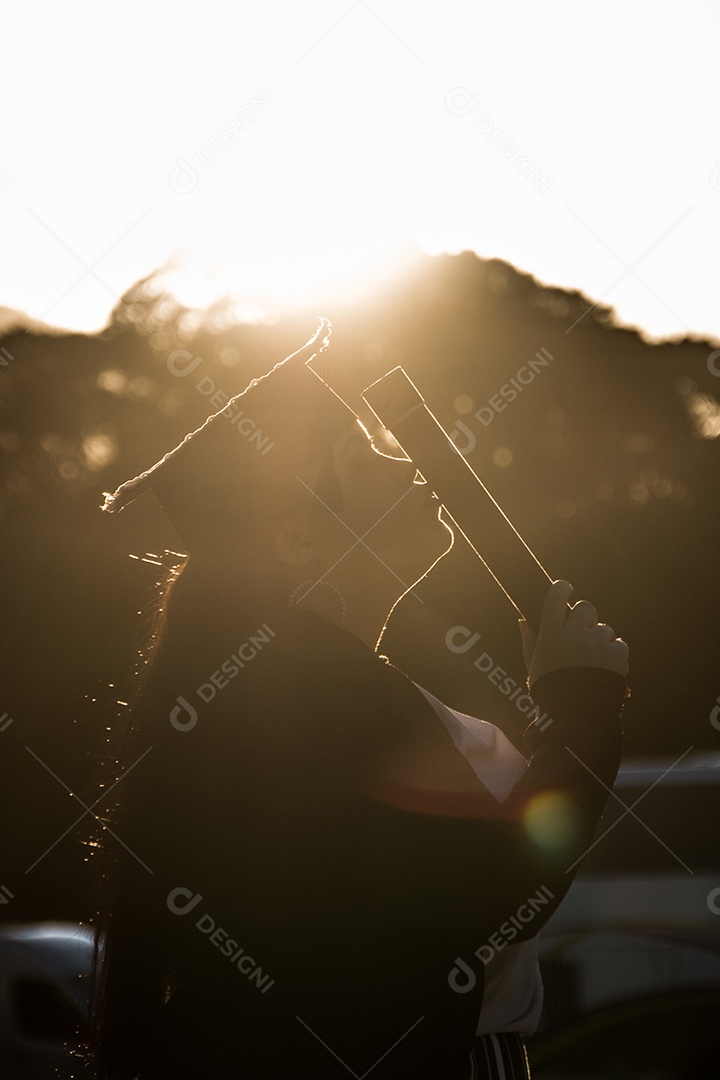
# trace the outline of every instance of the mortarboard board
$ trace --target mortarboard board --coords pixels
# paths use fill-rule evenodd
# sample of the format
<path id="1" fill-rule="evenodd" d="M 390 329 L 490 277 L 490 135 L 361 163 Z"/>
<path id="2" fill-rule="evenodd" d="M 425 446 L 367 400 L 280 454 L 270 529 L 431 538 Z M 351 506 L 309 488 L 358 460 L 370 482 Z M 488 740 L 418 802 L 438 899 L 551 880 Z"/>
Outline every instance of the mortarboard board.
<path id="1" fill-rule="evenodd" d="M 114 493 L 104 493 L 103 511 L 116 513 L 151 489 L 190 552 L 215 544 L 223 538 L 247 527 L 257 513 L 259 503 L 273 490 L 294 490 L 299 464 L 312 453 L 326 454 L 332 443 L 358 419 L 356 414 L 309 365 L 310 361 L 328 348 L 331 329 L 329 321 L 323 318 L 316 333 L 303 347 L 279 363 L 237 395 L 149 469 L 121 485 Z"/>

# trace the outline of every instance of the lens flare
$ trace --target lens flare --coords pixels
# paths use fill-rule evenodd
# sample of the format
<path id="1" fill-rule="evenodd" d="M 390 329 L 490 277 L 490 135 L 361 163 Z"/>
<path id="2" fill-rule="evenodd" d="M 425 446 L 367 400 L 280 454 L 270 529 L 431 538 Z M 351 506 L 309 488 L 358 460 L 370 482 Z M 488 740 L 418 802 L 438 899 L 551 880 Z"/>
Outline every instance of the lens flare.
<path id="1" fill-rule="evenodd" d="M 566 794 L 558 791 L 550 790 L 534 797 L 528 804 L 523 814 L 525 827 L 532 840 L 539 848 L 550 853 L 561 853 L 570 847 L 576 838 L 580 824 L 576 807 L 574 801 Z"/>

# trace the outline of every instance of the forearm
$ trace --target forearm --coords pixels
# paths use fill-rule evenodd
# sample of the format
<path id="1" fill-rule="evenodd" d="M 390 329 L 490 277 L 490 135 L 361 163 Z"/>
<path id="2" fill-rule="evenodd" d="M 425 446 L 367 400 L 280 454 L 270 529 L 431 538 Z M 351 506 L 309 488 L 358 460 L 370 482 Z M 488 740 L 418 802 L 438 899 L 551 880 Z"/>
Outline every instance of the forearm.
<path id="1" fill-rule="evenodd" d="M 564 898 L 590 845 L 619 766 L 622 738 L 619 718 L 625 691 L 624 679 L 615 673 L 593 668 L 567 668 L 541 677 L 533 687 L 533 697 L 546 717 L 542 729 L 529 732 L 535 749 L 527 770 L 493 819 L 466 823 L 467 831 L 477 830 L 476 855 L 468 883 L 468 901 L 477 905 L 477 931 L 473 951 L 477 953 L 504 926 L 511 926 L 513 941 L 527 940 L 537 934 Z"/>

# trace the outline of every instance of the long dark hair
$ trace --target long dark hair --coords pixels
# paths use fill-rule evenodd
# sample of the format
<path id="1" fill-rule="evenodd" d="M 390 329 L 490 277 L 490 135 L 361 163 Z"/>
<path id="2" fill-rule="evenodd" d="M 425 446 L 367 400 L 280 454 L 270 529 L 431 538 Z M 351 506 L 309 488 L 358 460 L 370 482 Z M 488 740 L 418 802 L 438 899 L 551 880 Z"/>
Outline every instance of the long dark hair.
<path id="1" fill-rule="evenodd" d="M 106 783 L 117 782 L 116 796 L 103 820 L 105 827 L 96 838 L 96 943 L 92 978 L 90 1039 L 85 1052 L 96 1080 L 128 1080 L 136 1074 L 153 1039 L 161 1009 L 173 987 L 172 919 L 167 917 L 167 867 L 172 865 L 172 854 L 182 847 L 184 864 L 191 866 L 203 859 L 207 839 L 189 816 L 185 792 L 199 747 L 210 759 L 223 748 L 202 737 L 202 724 L 192 741 L 182 734 L 192 721 L 182 710 L 182 703 L 192 701 L 195 691 L 239 645 L 264 626 L 270 628 L 288 607 L 287 594 L 265 563 L 263 551 L 251 551 L 237 541 L 186 557 L 162 578 L 149 615 L 147 637 L 137 673 L 138 685 L 126 720 L 113 730 Z M 183 716 L 173 727 L 172 714 Z"/>
<path id="2" fill-rule="evenodd" d="M 202 794 L 222 771 L 223 741 L 213 736 L 213 725 L 191 724 L 196 692 L 251 636 L 283 619 L 289 600 L 273 555 L 272 534 L 287 512 L 310 505 L 312 514 L 324 514 L 324 504 L 338 506 L 337 480 L 331 468 L 320 469 L 321 462 L 332 463 L 332 442 L 355 421 L 355 414 L 303 365 L 328 346 L 330 325 L 322 318 L 319 330 L 304 347 L 278 366 L 231 402 L 154 467 L 107 496 L 103 509 L 115 512 L 150 487 L 193 552 L 168 574 L 159 587 L 128 718 L 112 732 L 105 785 L 117 784 L 98 842 L 96 941 L 88 1056 L 97 1080 L 130 1080 L 145 1063 L 164 1005 L 173 989 L 173 919 L 168 917 L 168 884 L 180 865 L 189 872 L 221 864 L 217 846 L 204 835 L 185 794 L 192 786 Z M 260 454 L 233 421 L 249 407 L 255 432 L 272 432 L 271 455 Z M 320 501 L 310 498 L 297 476 L 309 467 L 331 484 Z M 219 808 L 213 792 L 208 796 L 206 817 Z M 233 693 L 228 691 L 218 712 L 222 718 Z"/>

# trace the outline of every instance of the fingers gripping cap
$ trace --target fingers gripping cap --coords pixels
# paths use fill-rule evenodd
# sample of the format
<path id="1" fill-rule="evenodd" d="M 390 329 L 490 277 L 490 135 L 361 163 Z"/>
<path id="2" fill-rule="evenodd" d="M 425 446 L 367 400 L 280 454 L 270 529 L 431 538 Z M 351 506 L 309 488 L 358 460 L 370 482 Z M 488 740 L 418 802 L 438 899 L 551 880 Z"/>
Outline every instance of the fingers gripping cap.
<path id="1" fill-rule="evenodd" d="M 152 490 L 190 552 L 217 540 L 218 534 L 243 526 L 257 503 L 257 492 L 294 480 L 300 459 L 334 441 L 359 418 L 309 365 L 310 361 L 328 348 L 331 330 L 329 321 L 323 318 L 316 333 L 303 347 L 273 367 L 267 374 L 257 379 L 149 469 L 121 485 L 114 493 L 104 493 L 103 511 L 116 514 L 148 490 Z"/>

